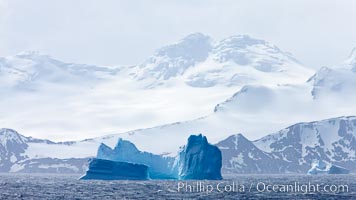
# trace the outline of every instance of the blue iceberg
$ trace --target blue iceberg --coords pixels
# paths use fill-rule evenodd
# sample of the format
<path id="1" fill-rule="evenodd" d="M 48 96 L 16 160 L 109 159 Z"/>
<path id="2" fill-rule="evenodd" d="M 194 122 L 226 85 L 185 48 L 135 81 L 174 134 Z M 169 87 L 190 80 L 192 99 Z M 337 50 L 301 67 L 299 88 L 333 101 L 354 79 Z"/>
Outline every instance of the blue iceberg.
<path id="1" fill-rule="evenodd" d="M 310 175 L 325 174 L 348 174 L 349 172 L 349 170 L 340 166 L 335 165 L 330 163 L 319 160 L 315 160 L 312 162 L 312 166 L 311 169 L 308 170 L 308 174 Z"/>
<path id="2" fill-rule="evenodd" d="M 222 156 L 221 152 L 218 147 L 215 146 L 208 143 L 207 138 L 201 134 L 197 135 L 191 135 L 188 139 L 188 144 L 182 147 L 176 160 L 175 165 L 175 170 L 178 171 L 178 179 L 183 180 L 200 180 L 204 179 L 209 180 L 221 180 L 222 178 L 221 174 L 222 160 Z"/>
<path id="3" fill-rule="evenodd" d="M 89 179 L 106 180 L 145 180 L 149 179 L 148 174 L 148 168 L 146 165 L 129 163 L 123 162 L 118 162 L 107 160 L 93 158 L 89 160 L 89 167 L 85 175 L 79 178 L 83 180 Z"/>
<path id="4" fill-rule="evenodd" d="M 105 144 L 100 144 L 97 154 L 97 158 L 102 159 L 115 161 L 120 162 L 127 162 L 131 163 L 142 164 L 148 166 L 148 171 L 150 179 L 176 179 L 176 173 L 172 169 L 174 162 L 174 157 L 167 157 L 146 152 L 143 152 L 137 149 L 135 145 L 129 141 L 121 139 L 119 139 L 117 144 L 113 150 Z"/>
<path id="5" fill-rule="evenodd" d="M 202 179 L 211 180 L 218 180 L 222 179 L 221 173 L 222 161 L 222 155 L 220 150 L 216 146 L 209 144 L 206 137 L 200 134 L 201 135 L 191 135 L 188 139 L 188 144 L 182 147 L 177 157 L 167 157 L 138 150 L 134 144 L 126 140 L 120 139 L 114 149 L 111 148 L 104 144 L 100 144 L 97 154 L 97 158 L 91 159 L 89 165 L 89 169 L 81 179 L 121 180 L 126 179 L 135 180 L 158 179 L 163 179 L 198 180 Z"/>

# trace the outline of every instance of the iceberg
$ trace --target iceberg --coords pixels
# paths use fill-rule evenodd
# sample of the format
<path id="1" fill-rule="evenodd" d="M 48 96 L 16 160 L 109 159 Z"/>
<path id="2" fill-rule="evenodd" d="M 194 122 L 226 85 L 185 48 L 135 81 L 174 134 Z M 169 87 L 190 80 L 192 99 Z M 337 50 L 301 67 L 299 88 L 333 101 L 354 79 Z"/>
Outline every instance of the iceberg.
<path id="1" fill-rule="evenodd" d="M 309 175 L 324 174 L 348 174 L 349 172 L 349 170 L 347 169 L 333 164 L 319 160 L 314 160 L 312 163 L 312 167 L 308 172 Z"/>
<path id="2" fill-rule="evenodd" d="M 175 164 L 174 170 L 178 171 L 178 179 L 183 180 L 200 180 L 204 179 L 209 180 L 221 180 L 222 178 L 221 174 L 222 160 L 222 156 L 221 152 L 218 147 L 215 146 L 208 143 L 207 138 L 201 134 L 197 135 L 191 135 L 188 139 L 188 144 L 182 147 L 176 159 Z"/>
<path id="3" fill-rule="evenodd" d="M 176 172 L 171 169 L 174 163 L 174 157 L 163 156 L 141 151 L 137 149 L 137 147 L 132 143 L 130 141 L 124 140 L 120 138 L 117 144 L 114 149 L 112 149 L 106 145 L 102 143 L 99 147 L 97 154 L 97 158 L 119 162 L 126 162 L 146 165 L 148 168 L 149 178 L 154 179 L 176 179 L 177 177 Z"/>
<path id="4" fill-rule="evenodd" d="M 209 144 L 206 137 L 201 134 L 198 135 L 191 135 L 188 139 L 188 144 L 182 147 L 176 157 L 168 157 L 154 154 L 147 152 L 143 152 L 137 149 L 135 145 L 129 141 L 119 139 L 117 144 L 114 149 L 102 143 L 98 148 L 97 157 L 90 160 L 88 172 L 80 179 L 122 180 L 168 179 L 191 180 L 199 180 L 203 179 L 208 180 L 218 180 L 222 179 L 221 173 L 222 161 L 222 155 L 220 150 L 216 146 Z"/>
<path id="5" fill-rule="evenodd" d="M 146 165 L 129 163 L 123 162 L 118 162 L 107 160 L 100 159 L 96 158 L 89 159 L 89 167 L 85 175 L 80 178 L 82 180 L 94 179 L 101 180 L 149 180 L 148 173 L 148 168 Z"/>

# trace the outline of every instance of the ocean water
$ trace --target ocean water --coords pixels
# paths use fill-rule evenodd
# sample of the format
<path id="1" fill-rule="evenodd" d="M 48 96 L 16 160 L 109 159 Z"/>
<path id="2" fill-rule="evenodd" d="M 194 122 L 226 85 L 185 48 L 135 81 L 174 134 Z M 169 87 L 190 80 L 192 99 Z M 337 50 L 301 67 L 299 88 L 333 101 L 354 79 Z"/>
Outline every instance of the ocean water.
<path id="1" fill-rule="evenodd" d="M 37 174 L 0 174 L 0 199 L 98 199 L 102 200 L 107 199 L 356 199 L 356 174 L 346 175 L 326 175 L 322 176 L 294 175 L 247 175 L 225 176 L 225 180 L 219 181 L 169 181 L 165 180 L 135 181 L 98 181 L 78 180 L 80 175 Z"/>

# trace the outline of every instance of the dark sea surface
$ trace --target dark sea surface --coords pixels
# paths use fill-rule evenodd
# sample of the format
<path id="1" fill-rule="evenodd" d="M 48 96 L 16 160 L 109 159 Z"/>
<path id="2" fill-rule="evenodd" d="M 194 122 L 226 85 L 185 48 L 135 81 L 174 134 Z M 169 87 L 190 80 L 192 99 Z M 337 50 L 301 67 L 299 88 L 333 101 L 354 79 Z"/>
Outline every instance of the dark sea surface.
<path id="1" fill-rule="evenodd" d="M 0 199 L 98 199 L 102 200 L 107 199 L 356 199 L 356 174 L 348 175 L 320 175 L 316 176 L 300 175 L 247 175 L 225 176 L 225 180 L 221 181 L 169 181 L 165 180 L 139 181 L 98 181 L 78 180 L 80 175 L 37 174 L 0 174 Z M 319 192 L 315 191 L 318 183 Z"/>

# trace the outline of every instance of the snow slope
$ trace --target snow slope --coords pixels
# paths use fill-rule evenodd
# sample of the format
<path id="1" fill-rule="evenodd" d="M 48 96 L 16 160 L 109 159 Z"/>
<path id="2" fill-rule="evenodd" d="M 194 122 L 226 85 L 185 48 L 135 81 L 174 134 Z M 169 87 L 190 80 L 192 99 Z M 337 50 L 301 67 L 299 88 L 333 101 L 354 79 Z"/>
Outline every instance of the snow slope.
<path id="1" fill-rule="evenodd" d="M 76 64 L 66 63 L 52 58 L 48 55 L 41 54 L 37 52 L 26 51 L 10 57 L 0 58 L 0 78 L 1 88 L 12 87 L 15 89 L 32 90 L 37 90 L 42 84 L 75 85 L 95 84 L 95 82 L 101 79 L 105 79 L 118 73 L 120 69 L 118 68 L 100 67 L 92 65 Z"/>
<path id="2" fill-rule="evenodd" d="M 266 86 L 262 85 L 247 85 L 227 100 L 217 105 L 212 113 L 204 117 L 188 121 L 184 121 L 146 129 L 139 129 L 132 131 L 96 138 L 82 142 L 77 142 L 73 147 L 79 148 L 84 143 L 86 147 L 93 146 L 97 147 L 102 142 L 113 147 L 120 136 L 134 143 L 139 149 L 157 154 L 174 153 L 179 146 L 184 144 L 187 137 L 192 134 L 203 133 L 214 143 L 222 140 L 233 133 L 243 132 L 246 137 L 252 140 L 257 139 L 268 133 L 276 132 L 284 127 L 304 121 L 316 121 L 337 116 L 353 116 L 356 111 L 354 104 L 356 100 L 356 92 L 349 92 L 355 90 L 355 86 L 354 77 L 356 74 L 349 69 L 332 69 L 332 73 L 324 73 L 324 67 L 308 80 L 299 84 L 273 85 Z M 330 81 L 319 81 L 331 79 L 335 82 L 343 82 L 342 87 L 338 90 L 332 90 L 332 85 L 323 83 L 330 83 Z M 316 96 L 316 88 L 320 91 L 325 91 L 325 96 L 320 92 Z M 84 156 L 94 155 L 93 151 Z"/>
<path id="3" fill-rule="evenodd" d="M 143 81 L 149 88 L 161 86 L 170 86 L 179 83 L 185 83 L 193 87 L 212 87 L 218 85 L 240 87 L 245 84 L 254 84 L 254 83 L 275 85 L 276 84 L 299 83 L 304 81 L 312 75 L 313 70 L 306 68 L 288 53 L 284 52 L 274 45 L 263 40 L 252 38 L 246 35 L 238 35 L 229 37 L 220 41 L 215 41 L 208 36 L 199 33 L 195 33 L 186 37 L 176 44 L 166 46 L 160 49 L 143 63 L 129 70 L 129 75 L 133 77 L 137 80 Z"/>
<path id="4" fill-rule="evenodd" d="M 246 137 L 252 140 L 260 138 L 266 133 L 270 133 L 275 132 L 288 126 L 303 121 L 315 121 L 336 116 L 352 116 L 356 111 L 354 104 L 356 97 L 355 92 L 349 92 L 355 90 L 354 84 L 354 80 L 355 73 L 348 69 L 332 69 L 333 73 L 324 73 L 324 67 L 308 80 L 299 84 L 277 85 L 249 85 L 245 86 L 231 97 L 216 106 L 213 113 L 211 108 L 211 114 L 192 120 L 179 122 L 170 124 L 109 135 L 104 137 L 97 137 L 73 143 L 70 148 L 62 149 L 61 145 L 52 145 L 49 147 L 43 144 L 31 144 L 27 150 L 27 154 L 31 157 L 37 156 L 42 157 L 68 158 L 68 156 L 77 157 L 87 157 L 95 155 L 95 152 L 100 143 L 104 143 L 114 147 L 119 137 L 126 139 L 134 143 L 139 149 L 157 154 L 173 154 L 179 147 L 184 144 L 187 137 L 192 134 L 204 133 L 213 143 L 220 141 L 232 134 L 239 132 L 243 132 Z M 343 82 L 341 89 L 337 90 L 332 90 L 332 85 L 328 84 L 320 84 L 327 79 L 331 79 L 335 82 Z M 42 148 L 49 148 L 50 150 L 41 154 L 45 155 L 38 155 Z M 326 91 L 324 96 L 321 92 L 315 95 L 316 88 L 321 91 Z M 183 95 L 183 99 L 190 99 Z M 330 83 L 328 80 L 323 83 Z"/>
<path id="5" fill-rule="evenodd" d="M 62 62 L 49 56 L 34 52 L 24 52 L 14 56 L 0 58 L 0 89 L 2 98 L 0 98 L 0 123 L 2 127 L 10 127 L 33 136 L 41 138 L 48 138 L 56 141 L 85 139 L 113 133 L 120 133 L 141 128 L 154 126 L 193 119 L 209 115 L 216 104 L 224 101 L 246 84 L 255 84 L 273 86 L 284 84 L 293 84 L 305 82 L 314 72 L 303 66 L 287 53 L 267 42 L 244 35 L 240 35 L 229 37 L 220 41 L 215 41 L 210 37 L 200 33 L 194 33 L 175 43 L 158 49 L 154 54 L 140 64 L 131 66 L 97 66 Z"/>

